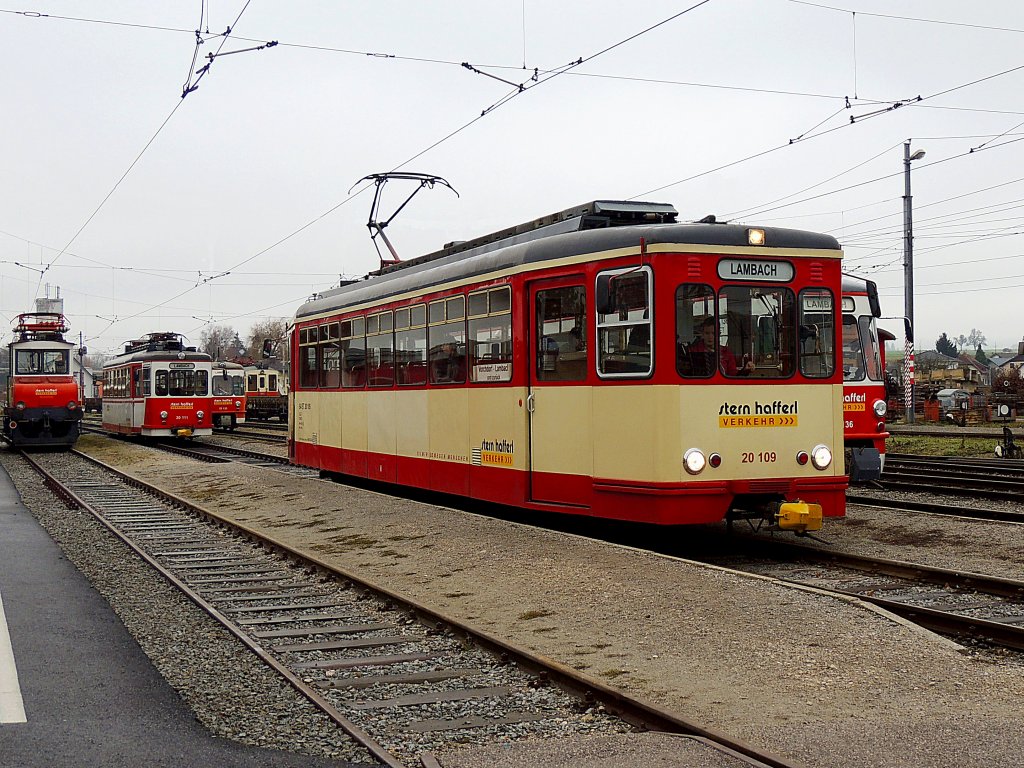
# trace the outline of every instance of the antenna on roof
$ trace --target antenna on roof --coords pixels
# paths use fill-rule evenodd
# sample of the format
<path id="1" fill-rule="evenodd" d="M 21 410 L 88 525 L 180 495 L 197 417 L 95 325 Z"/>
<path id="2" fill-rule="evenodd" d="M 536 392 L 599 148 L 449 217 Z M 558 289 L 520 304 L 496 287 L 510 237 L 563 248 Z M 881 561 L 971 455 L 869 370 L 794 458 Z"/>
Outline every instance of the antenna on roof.
<path id="1" fill-rule="evenodd" d="M 432 188 L 436 184 L 441 184 L 449 188 L 459 197 L 458 193 L 444 178 L 434 175 L 417 173 L 388 172 L 377 174 L 373 174 L 363 177 L 359 182 L 373 180 L 375 184 L 375 191 L 367 226 L 371 232 L 371 237 L 380 258 L 381 268 L 399 263 L 401 260 L 392 244 L 385 234 L 384 230 L 419 191 L 425 187 Z M 398 208 L 387 219 L 382 221 L 378 219 L 382 190 L 385 184 L 391 180 L 407 180 L 416 181 L 420 183 Z M 378 235 L 382 239 L 391 255 L 392 259 L 385 259 L 381 253 L 377 239 Z"/>

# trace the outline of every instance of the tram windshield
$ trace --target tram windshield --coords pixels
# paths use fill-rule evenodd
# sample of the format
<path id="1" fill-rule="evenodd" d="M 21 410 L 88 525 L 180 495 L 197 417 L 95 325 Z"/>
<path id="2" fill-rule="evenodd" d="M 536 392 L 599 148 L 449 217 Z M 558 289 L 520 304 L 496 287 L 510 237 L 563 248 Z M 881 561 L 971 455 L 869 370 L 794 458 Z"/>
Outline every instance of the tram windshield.
<path id="1" fill-rule="evenodd" d="M 685 378 L 708 378 L 717 372 L 728 377 L 789 378 L 799 370 L 806 377 L 819 378 L 831 376 L 834 370 L 835 333 L 832 318 L 832 293 L 824 289 L 802 290 L 799 312 L 797 299 L 792 288 L 781 286 L 726 285 L 716 293 L 710 285 L 684 284 L 676 291 L 676 360 L 678 373 Z"/>
<path id="2" fill-rule="evenodd" d="M 158 370 L 155 374 L 155 395 L 177 397 L 204 396 L 209 394 L 208 375 L 207 370 Z"/>
<path id="3" fill-rule="evenodd" d="M 27 374 L 52 375 L 64 375 L 68 373 L 69 351 L 56 349 L 38 349 L 34 350 L 16 350 L 15 373 L 20 375 Z"/>
<path id="4" fill-rule="evenodd" d="M 218 372 L 213 376 L 211 384 L 212 394 L 216 396 L 239 396 L 245 393 L 244 379 L 241 374 L 223 373 Z"/>
<path id="5" fill-rule="evenodd" d="M 883 379 L 880 352 L 875 317 L 864 315 L 858 318 L 850 314 L 843 314 L 843 373 L 845 382 L 869 380 L 881 382 Z"/>

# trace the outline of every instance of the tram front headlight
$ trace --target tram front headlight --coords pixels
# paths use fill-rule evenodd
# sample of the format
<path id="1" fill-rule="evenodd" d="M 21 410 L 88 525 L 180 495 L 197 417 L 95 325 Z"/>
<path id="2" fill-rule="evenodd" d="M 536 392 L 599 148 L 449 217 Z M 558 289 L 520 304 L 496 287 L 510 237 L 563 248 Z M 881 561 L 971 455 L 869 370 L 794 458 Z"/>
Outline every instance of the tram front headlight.
<path id="1" fill-rule="evenodd" d="M 234 405 L 236 409 L 241 407 L 241 402 L 237 400 L 234 403 Z"/>
<path id="2" fill-rule="evenodd" d="M 20 401 L 16 402 L 15 407 L 18 411 L 24 411 L 26 407 L 26 405 L 24 401 Z"/>
<path id="3" fill-rule="evenodd" d="M 168 417 L 168 412 L 164 410 L 159 413 L 161 420 L 166 421 Z"/>
<path id="4" fill-rule="evenodd" d="M 819 470 L 824 470 L 832 463 L 832 452 L 827 446 L 820 444 L 811 449 L 811 461 L 815 468 Z"/>
<path id="5" fill-rule="evenodd" d="M 876 416 L 880 418 L 885 416 L 887 412 L 887 403 L 883 400 L 876 400 L 873 405 L 873 410 Z"/>
<path id="6" fill-rule="evenodd" d="M 196 412 L 197 420 L 202 421 L 204 417 L 204 412 L 201 410 Z"/>
<path id="7" fill-rule="evenodd" d="M 684 453 L 683 460 L 683 464 L 687 472 L 694 475 L 698 474 L 703 471 L 706 465 L 706 457 L 700 449 L 695 448 L 691 448 Z"/>

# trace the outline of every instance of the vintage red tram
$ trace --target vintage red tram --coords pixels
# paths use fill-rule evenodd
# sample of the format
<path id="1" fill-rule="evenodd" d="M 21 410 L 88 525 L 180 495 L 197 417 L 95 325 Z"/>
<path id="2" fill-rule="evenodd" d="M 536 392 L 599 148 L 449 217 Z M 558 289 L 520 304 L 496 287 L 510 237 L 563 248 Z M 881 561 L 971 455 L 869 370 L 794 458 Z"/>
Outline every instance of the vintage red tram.
<path id="1" fill-rule="evenodd" d="M 844 384 L 844 437 L 846 460 L 851 483 L 870 482 L 879 478 L 884 466 L 885 442 L 889 435 L 886 426 L 887 399 L 882 338 L 893 336 L 877 328 L 876 320 L 881 314 L 876 284 L 872 281 L 850 275 L 844 275 L 842 302 L 842 360 Z"/>
<path id="2" fill-rule="evenodd" d="M 245 370 L 245 392 L 247 400 L 247 415 L 252 420 L 265 421 L 275 417 L 282 421 L 287 421 L 288 405 L 288 379 L 282 371 L 259 366 L 247 366 Z"/>
<path id="3" fill-rule="evenodd" d="M 74 345 L 64 339 L 69 326 L 61 313 L 21 313 L 14 321 L 14 339 L 9 345 L 10 370 L 3 424 L 3 438 L 17 446 L 72 446 L 79 437 L 82 412 L 79 384 L 71 372 L 71 351 Z"/>
<path id="4" fill-rule="evenodd" d="M 210 393 L 211 357 L 183 344 L 181 335 L 170 332 L 156 332 L 127 343 L 123 354 L 108 361 L 104 366 L 105 382 L 102 409 L 103 428 L 112 432 L 131 435 L 188 437 L 212 434 L 213 398 Z"/>
<path id="5" fill-rule="evenodd" d="M 293 462 L 314 468 L 541 510 L 671 525 L 751 518 L 799 532 L 820 528 L 822 517 L 844 515 L 846 476 L 831 454 L 842 442 L 842 376 L 835 342 L 841 287 L 841 249 L 831 236 L 801 231 L 709 223 L 677 224 L 675 208 L 667 204 L 598 201 L 390 267 L 322 295 L 298 308 L 293 326 L 289 450 Z"/>
<path id="6" fill-rule="evenodd" d="M 219 361 L 212 364 L 212 375 L 210 386 L 213 399 L 212 404 L 213 426 L 232 431 L 240 424 L 245 424 L 247 406 L 246 399 L 244 365 L 227 361 Z"/>

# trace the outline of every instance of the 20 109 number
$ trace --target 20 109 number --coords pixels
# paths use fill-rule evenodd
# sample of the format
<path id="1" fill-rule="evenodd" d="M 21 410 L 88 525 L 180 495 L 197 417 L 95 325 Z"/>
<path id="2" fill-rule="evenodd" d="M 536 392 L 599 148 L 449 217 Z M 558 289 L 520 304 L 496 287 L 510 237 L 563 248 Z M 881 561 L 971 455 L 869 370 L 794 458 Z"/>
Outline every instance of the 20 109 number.
<path id="1" fill-rule="evenodd" d="M 761 452 L 742 452 L 741 457 L 742 463 L 774 463 L 777 459 L 777 454 L 773 451 L 765 451 Z"/>

